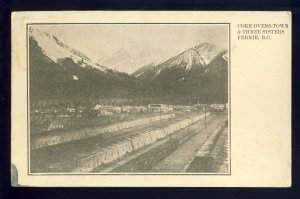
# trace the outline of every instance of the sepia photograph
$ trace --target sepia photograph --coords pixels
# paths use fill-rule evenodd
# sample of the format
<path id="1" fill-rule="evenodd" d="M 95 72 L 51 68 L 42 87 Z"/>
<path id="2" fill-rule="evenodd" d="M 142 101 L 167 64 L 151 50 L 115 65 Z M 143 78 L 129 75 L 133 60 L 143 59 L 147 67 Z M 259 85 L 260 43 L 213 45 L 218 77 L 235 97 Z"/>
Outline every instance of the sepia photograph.
<path id="1" fill-rule="evenodd" d="M 230 27 L 228 23 L 89 23 L 38 23 L 36 24 L 27 24 L 27 97 L 28 127 L 27 131 L 28 151 L 28 171 L 30 175 L 67 174 L 91 174 L 100 175 L 107 174 L 146 175 L 167 174 L 184 175 L 223 174 L 229 175 L 231 171 L 230 152 Z"/>

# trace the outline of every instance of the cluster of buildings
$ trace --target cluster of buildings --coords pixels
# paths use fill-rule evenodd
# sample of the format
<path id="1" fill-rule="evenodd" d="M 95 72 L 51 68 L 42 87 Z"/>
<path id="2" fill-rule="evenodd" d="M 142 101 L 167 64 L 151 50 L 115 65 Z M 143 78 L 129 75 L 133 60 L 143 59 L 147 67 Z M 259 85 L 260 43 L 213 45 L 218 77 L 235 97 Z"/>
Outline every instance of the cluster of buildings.
<path id="1" fill-rule="evenodd" d="M 97 105 L 92 109 L 97 112 L 97 116 L 105 115 L 109 115 L 125 113 L 142 113 L 148 110 L 147 109 L 147 108 L 143 106 L 107 106 Z"/>
<path id="2" fill-rule="evenodd" d="M 193 106 L 174 105 L 158 104 L 150 104 L 147 106 L 114 106 L 102 105 L 98 104 L 92 107 L 85 107 L 81 106 L 77 107 L 68 107 L 60 108 L 56 107 L 43 109 L 34 109 L 30 114 L 31 127 L 38 127 L 39 131 L 50 131 L 58 129 L 70 128 L 76 125 L 76 118 L 95 118 L 105 116 L 112 116 L 120 114 L 136 114 L 148 112 L 149 113 L 166 113 L 174 111 L 181 111 L 185 112 L 211 110 L 212 112 L 223 111 L 228 108 L 228 104 L 213 104 L 209 105 L 205 104 L 197 104 Z"/>
<path id="3" fill-rule="evenodd" d="M 80 119 L 81 118 L 95 118 L 105 116 L 112 116 L 122 114 L 137 114 L 141 113 L 150 112 L 156 113 L 157 112 L 161 112 L 165 113 L 173 110 L 172 106 L 161 104 L 150 104 L 146 107 L 147 106 L 114 106 L 102 105 L 98 104 L 92 107 L 84 107 L 80 106 L 75 108 L 76 107 L 70 107 L 58 108 L 58 107 L 39 109 L 35 109 L 31 111 L 30 116 L 31 126 L 35 129 L 39 129 L 36 131 L 50 131 L 58 129 L 70 128 L 76 125 L 76 118 Z"/>
<path id="4" fill-rule="evenodd" d="M 37 109 L 33 110 L 30 115 L 31 119 L 48 118 L 59 118 L 78 117 L 78 118 L 90 115 L 98 116 L 99 117 L 105 115 L 103 116 L 125 113 L 132 113 L 155 112 L 164 112 L 173 111 L 173 106 L 169 105 L 159 104 L 150 104 L 146 107 L 147 106 L 116 106 L 100 105 L 98 104 L 93 107 L 81 107 L 81 106 L 76 108 L 72 107 L 62 108 L 57 108 Z"/>

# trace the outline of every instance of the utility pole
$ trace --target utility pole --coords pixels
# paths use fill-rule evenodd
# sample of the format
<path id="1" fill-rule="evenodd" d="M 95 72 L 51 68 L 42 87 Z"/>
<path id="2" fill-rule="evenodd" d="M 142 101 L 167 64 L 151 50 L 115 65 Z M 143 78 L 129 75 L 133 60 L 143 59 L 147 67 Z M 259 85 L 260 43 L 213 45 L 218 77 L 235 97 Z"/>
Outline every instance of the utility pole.
<path id="1" fill-rule="evenodd" d="M 206 128 L 206 105 L 204 106 L 205 112 L 205 130 Z"/>
<path id="2" fill-rule="evenodd" d="M 161 108 L 161 104 L 159 108 L 160 120 L 160 124 L 162 122 L 161 117 L 162 113 L 161 110 L 162 112 Z"/>

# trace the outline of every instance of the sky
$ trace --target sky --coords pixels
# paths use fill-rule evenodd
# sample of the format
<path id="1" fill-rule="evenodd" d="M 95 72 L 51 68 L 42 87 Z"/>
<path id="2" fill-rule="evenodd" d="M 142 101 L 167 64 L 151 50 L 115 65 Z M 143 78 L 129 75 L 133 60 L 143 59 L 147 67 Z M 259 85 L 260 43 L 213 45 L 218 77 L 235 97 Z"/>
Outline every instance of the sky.
<path id="1" fill-rule="evenodd" d="M 75 24 L 68 25 L 64 24 L 65 25 L 40 25 L 37 27 L 39 30 L 47 32 L 56 36 L 61 40 L 70 46 L 84 53 L 93 60 L 96 62 L 112 63 L 110 62 L 105 62 L 105 60 L 114 56 L 120 50 L 125 51 L 132 56 L 130 58 L 135 60 L 135 65 L 129 68 L 125 63 L 125 61 L 116 63 L 120 67 L 125 66 L 119 70 L 130 73 L 142 66 L 147 64 L 146 62 L 163 60 L 173 56 L 195 46 L 205 42 L 216 45 L 219 49 L 228 49 L 228 25 L 204 24 Z"/>

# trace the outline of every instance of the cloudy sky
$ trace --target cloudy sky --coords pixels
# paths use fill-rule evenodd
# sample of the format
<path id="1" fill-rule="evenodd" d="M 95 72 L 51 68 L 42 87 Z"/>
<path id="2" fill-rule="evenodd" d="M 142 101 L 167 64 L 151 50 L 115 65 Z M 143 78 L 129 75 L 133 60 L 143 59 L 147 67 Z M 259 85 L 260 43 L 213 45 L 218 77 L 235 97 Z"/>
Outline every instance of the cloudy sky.
<path id="1" fill-rule="evenodd" d="M 119 24 L 99 24 L 89 25 L 85 24 L 81 25 L 44 25 L 36 27 L 40 30 L 47 32 L 56 36 L 70 46 L 84 53 L 96 62 L 117 65 L 119 70 L 127 72 L 132 72 L 151 61 L 158 62 L 173 56 L 201 43 L 206 42 L 213 44 L 222 49 L 228 49 L 228 25 L 223 25 L 209 24 L 205 25 L 201 24 Z M 129 54 L 134 61 L 134 66 L 129 67 L 128 65 L 132 60 L 112 60 L 113 56 L 120 55 Z M 112 65 L 112 68 L 117 67 Z M 119 58 L 124 59 L 124 57 Z"/>

